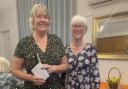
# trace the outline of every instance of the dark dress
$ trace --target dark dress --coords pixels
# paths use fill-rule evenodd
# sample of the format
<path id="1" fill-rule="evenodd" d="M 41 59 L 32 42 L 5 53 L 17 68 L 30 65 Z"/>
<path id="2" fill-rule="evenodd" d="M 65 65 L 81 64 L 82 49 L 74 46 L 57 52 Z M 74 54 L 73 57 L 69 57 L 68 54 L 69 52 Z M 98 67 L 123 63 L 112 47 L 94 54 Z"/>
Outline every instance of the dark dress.
<path id="1" fill-rule="evenodd" d="M 56 36 L 57 35 L 52 34 L 48 34 L 48 41 L 47 45 L 46 50 L 45 52 L 42 51 L 35 42 L 35 41 L 32 35 L 28 37 L 23 38 L 25 39 L 20 40 L 15 50 L 14 56 L 21 58 L 23 58 L 25 62 L 24 66 L 27 72 L 27 73 L 32 74 L 31 69 L 38 64 L 37 54 L 37 52 L 41 60 L 42 64 L 47 63 L 45 64 L 56 65 L 60 64 L 60 58 L 64 56 L 65 56 L 65 50 L 62 42 L 61 39 Z M 60 81 L 59 74 L 55 73 L 52 73 L 48 79 L 47 79 L 45 84 L 41 86 L 35 86 L 32 82 L 26 81 L 25 82 L 25 88 L 23 89 L 60 89 L 61 86 Z"/>
<path id="2" fill-rule="evenodd" d="M 91 44 L 87 43 L 89 44 L 86 44 L 86 46 L 81 52 L 76 55 L 74 55 L 69 45 L 66 48 L 66 55 L 68 59 L 69 69 L 66 73 L 66 89 L 99 89 L 100 81 L 99 72 L 98 61 L 95 48 Z"/>

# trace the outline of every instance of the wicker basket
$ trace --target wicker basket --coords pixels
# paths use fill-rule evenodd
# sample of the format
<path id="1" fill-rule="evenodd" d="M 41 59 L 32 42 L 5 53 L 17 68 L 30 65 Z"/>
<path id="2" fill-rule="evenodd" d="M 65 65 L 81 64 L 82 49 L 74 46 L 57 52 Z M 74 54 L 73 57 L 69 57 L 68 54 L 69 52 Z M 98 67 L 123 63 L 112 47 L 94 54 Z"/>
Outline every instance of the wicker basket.
<path id="1" fill-rule="evenodd" d="M 121 73 L 119 69 L 115 67 L 112 67 L 109 71 L 108 76 L 108 80 L 107 80 L 109 88 L 110 89 L 118 89 L 118 85 L 119 85 L 121 77 Z M 117 70 L 119 74 L 119 76 L 117 77 L 113 76 L 115 77 L 110 77 L 110 75 L 112 71 L 113 70 Z"/>

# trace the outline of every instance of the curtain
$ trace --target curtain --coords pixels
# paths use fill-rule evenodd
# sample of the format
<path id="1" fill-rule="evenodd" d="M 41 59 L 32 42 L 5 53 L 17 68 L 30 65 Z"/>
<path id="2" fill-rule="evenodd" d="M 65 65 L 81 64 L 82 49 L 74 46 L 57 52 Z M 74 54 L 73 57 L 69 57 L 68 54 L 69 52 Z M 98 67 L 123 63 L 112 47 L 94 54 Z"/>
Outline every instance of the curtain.
<path id="1" fill-rule="evenodd" d="M 30 28 L 29 27 L 28 21 L 29 15 L 29 13 L 33 5 L 37 3 L 41 3 L 45 4 L 48 8 L 48 9 L 50 16 L 50 24 L 49 33 L 53 33 L 59 36 L 62 40 L 64 44 L 65 45 L 70 42 L 71 37 L 70 32 L 70 21 L 72 16 L 76 13 L 76 8 L 75 10 L 76 4 L 76 0 L 17 0 L 17 7 L 18 17 L 19 27 L 18 25 L 19 29 L 19 38 L 22 38 L 30 34 L 31 32 Z"/>
<path id="2" fill-rule="evenodd" d="M 50 33 L 54 33 L 58 35 L 60 37 L 61 37 L 62 40 L 64 44 L 65 45 L 70 42 L 71 37 L 70 30 L 70 23 L 71 17 L 75 14 L 76 10 L 75 8 L 76 6 L 76 1 L 74 0 L 48 0 L 48 8 L 51 18 L 51 23 L 49 31 L 50 29 Z"/>

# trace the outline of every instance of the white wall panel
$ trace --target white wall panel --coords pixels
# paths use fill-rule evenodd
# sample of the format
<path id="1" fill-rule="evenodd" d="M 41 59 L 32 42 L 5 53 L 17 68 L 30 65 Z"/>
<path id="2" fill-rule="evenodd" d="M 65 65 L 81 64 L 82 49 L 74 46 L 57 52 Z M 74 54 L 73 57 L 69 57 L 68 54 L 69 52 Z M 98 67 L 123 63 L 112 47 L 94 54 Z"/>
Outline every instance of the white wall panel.
<path id="1" fill-rule="evenodd" d="M 124 2 L 124 3 L 122 2 L 119 4 L 116 3 L 116 4 L 111 5 L 95 8 L 88 7 L 87 2 L 87 0 L 77 0 L 77 14 L 83 15 L 87 17 L 88 19 L 88 24 L 89 28 L 88 26 L 89 30 L 88 28 L 89 31 L 86 35 L 84 39 L 88 42 L 89 40 L 90 42 L 93 40 L 86 37 L 90 37 L 91 39 L 92 33 L 92 25 L 93 17 L 96 16 L 105 15 L 113 12 L 128 11 L 128 2 Z M 128 73 L 127 69 L 128 65 L 128 60 L 112 60 L 108 59 L 104 60 L 105 59 L 100 59 L 99 61 L 100 69 L 101 81 L 106 81 L 109 69 L 114 66 L 119 68 L 121 72 L 122 76 L 121 83 L 128 84 Z M 119 0 L 122 1 L 124 0 Z"/>

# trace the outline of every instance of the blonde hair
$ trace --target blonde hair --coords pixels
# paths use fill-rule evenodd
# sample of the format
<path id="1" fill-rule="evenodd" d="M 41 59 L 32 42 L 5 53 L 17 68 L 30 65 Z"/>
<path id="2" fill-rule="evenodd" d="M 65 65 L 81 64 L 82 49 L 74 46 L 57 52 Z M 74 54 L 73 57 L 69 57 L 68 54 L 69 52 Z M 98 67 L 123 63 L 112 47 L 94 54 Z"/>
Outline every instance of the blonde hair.
<path id="1" fill-rule="evenodd" d="M 87 27 L 87 21 L 85 17 L 84 16 L 76 15 L 72 17 L 70 24 L 71 26 L 75 24 L 79 24 L 84 26 Z"/>
<path id="2" fill-rule="evenodd" d="M 36 16 L 36 12 L 40 9 L 42 9 L 42 12 L 44 15 L 48 15 L 48 11 L 46 6 L 42 4 L 35 4 L 32 8 L 30 13 L 29 20 L 29 24 L 33 31 L 34 26 L 33 25 L 34 20 L 33 17 Z"/>
<path id="3" fill-rule="evenodd" d="M 10 64 L 8 60 L 2 57 L 0 57 L 0 73 L 5 73 L 10 72 Z"/>

